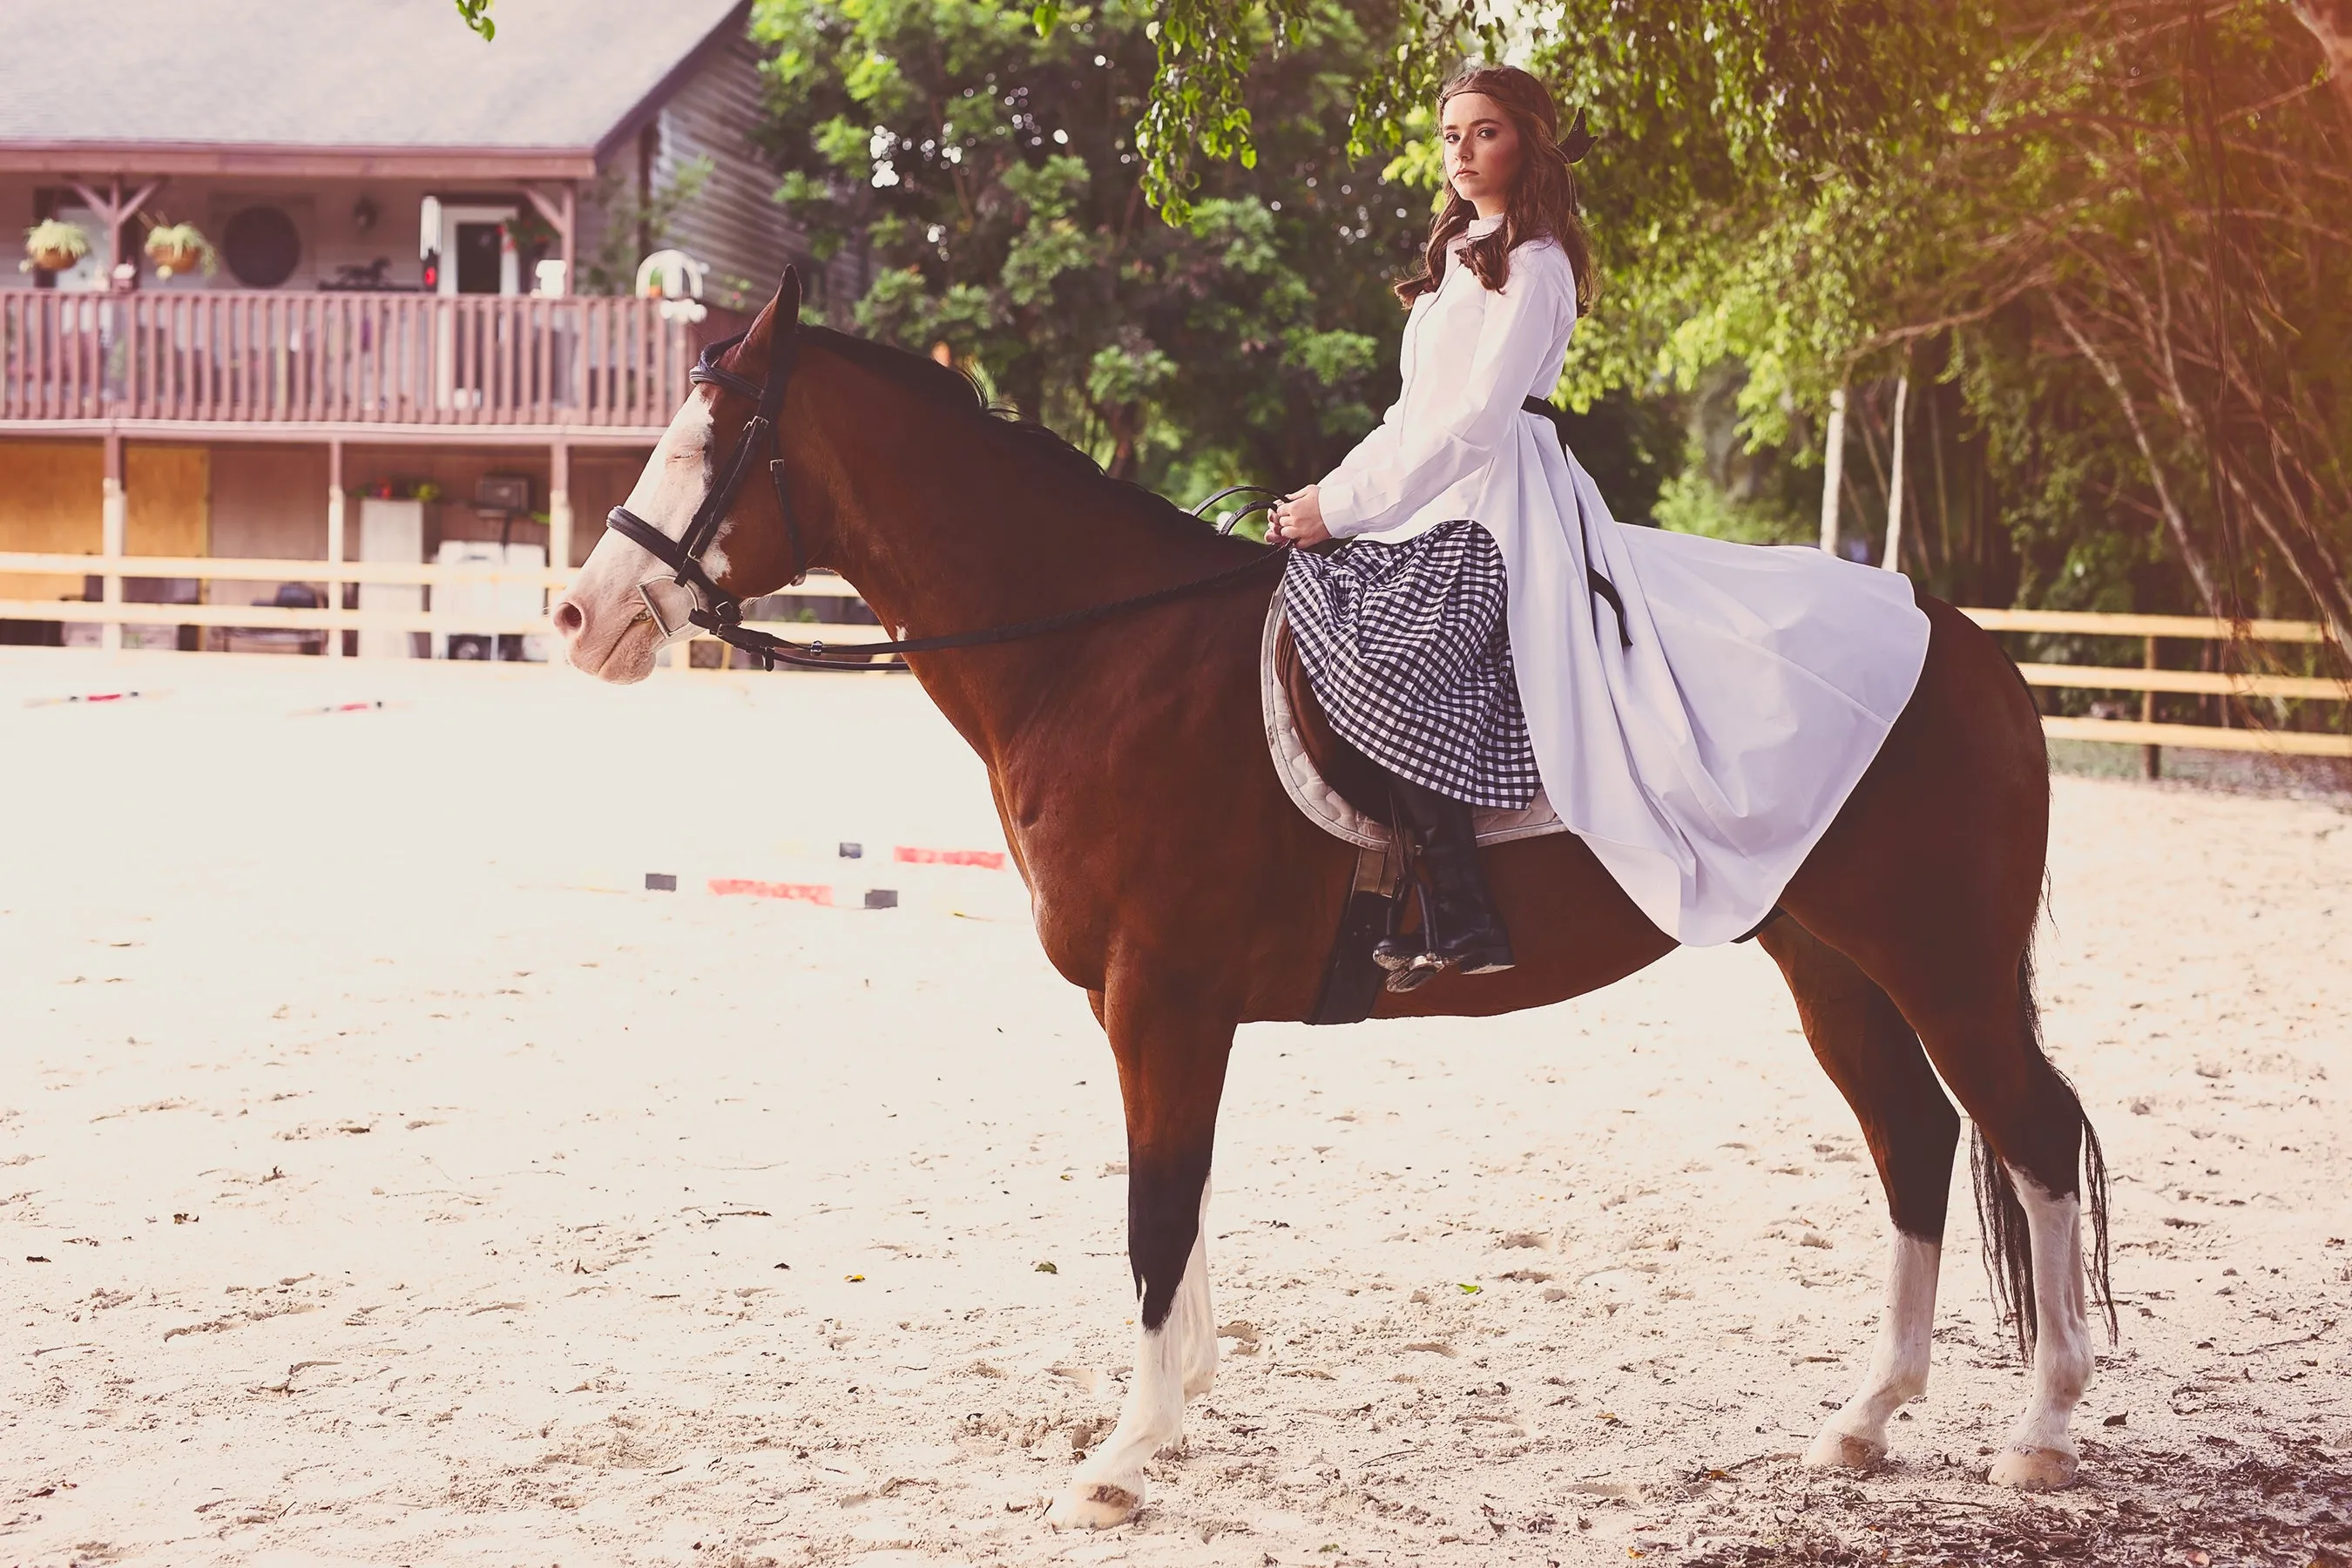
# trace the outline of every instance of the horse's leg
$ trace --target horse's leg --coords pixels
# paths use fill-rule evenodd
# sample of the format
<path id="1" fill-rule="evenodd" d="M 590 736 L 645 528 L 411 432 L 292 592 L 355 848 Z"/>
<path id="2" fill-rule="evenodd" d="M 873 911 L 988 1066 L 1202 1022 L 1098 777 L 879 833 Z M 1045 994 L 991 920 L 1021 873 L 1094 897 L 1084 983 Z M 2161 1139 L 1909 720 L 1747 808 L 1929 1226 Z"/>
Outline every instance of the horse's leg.
<path id="1" fill-rule="evenodd" d="M 1183 1399 L 1206 1390 L 1214 1373 L 1216 1346 L 1207 1276 L 1205 1217 L 1215 1118 L 1235 1023 L 1234 1013 L 1208 1005 L 1188 987 L 1114 983 L 1100 1007 L 1119 1070 L 1129 1145 L 1129 1252 L 1139 1300 L 1139 1340 L 1132 1379 L 1115 1429 L 1079 1468 L 1045 1517 L 1050 1525 L 1103 1528 L 1131 1519 L 1144 1500 L 1146 1462 L 1181 1436 Z"/>
<path id="2" fill-rule="evenodd" d="M 2007 982 L 1978 998 L 1909 1009 L 1931 1059 L 1976 1124 L 1978 1205 L 1996 1298 L 2016 1312 L 2021 1346 L 2032 1352 L 2032 1389 L 2028 1406 L 1989 1472 L 1994 1483 L 2037 1491 L 2072 1485 L 2079 1470 L 2079 1451 L 2067 1432 L 2072 1415 L 2091 1380 L 2095 1363 L 2085 1298 L 2082 1228 L 2084 1191 L 2077 1169 L 2087 1163 L 2095 1227 L 2104 1237 L 2105 1193 L 2104 1160 L 2075 1091 L 2042 1052 L 2029 959 L 2019 959 Z"/>
<path id="3" fill-rule="evenodd" d="M 2032 695 L 1992 640 L 1950 606 L 1922 598 L 1932 626 L 1929 654 L 1913 697 L 1867 774 L 1780 900 L 1790 914 L 1846 954 L 1895 1000 L 1940 1077 L 1995 1157 L 1978 1156 L 1978 1203 L 1997 1296 L 2015 1301 L 2021 1338 L 2034 1343 L 2032 1400 L 1990 1473 L 1996 1483 L 2037 1489 L 2068 1484 L 2079 1465 L 2065 1426 L 2093 1370 L 2082 1269 L 2081 1214 L 2087 1189 L 2095 1237 L 2105 1236 L 2105 1173 L 2078 1099 L 2042 1051 L 2028 958 L 2045 878 L 2049 792 L 2046 750 Z M 2104 1240 L 2095 1245 L 2095 1276 L 2105 1296 Z"/>
<path id="4" fill-rule="evenodd" d="M 1952 1163 L 1960 1120 L 1945 1096 L 1916 1036 L 1885 993 L 1852 961 L 1785 917 L 1769 924 L 1758 941 L 1780 965 L 1793 994 L 1808 1040 L 1821 1063 L 1853 1110 L 1879 1172 L 1892 1219 L 1885 1312 L 1870 1365 L 1858 1390 L 1824 1426 L 1804 1458 L 1810 1467 L 1870 1469 L 1886 1458 L 1886 1425 L 1900 1405 L 1924 1392 L 1929 1377 L 1933 1318 Z"/>

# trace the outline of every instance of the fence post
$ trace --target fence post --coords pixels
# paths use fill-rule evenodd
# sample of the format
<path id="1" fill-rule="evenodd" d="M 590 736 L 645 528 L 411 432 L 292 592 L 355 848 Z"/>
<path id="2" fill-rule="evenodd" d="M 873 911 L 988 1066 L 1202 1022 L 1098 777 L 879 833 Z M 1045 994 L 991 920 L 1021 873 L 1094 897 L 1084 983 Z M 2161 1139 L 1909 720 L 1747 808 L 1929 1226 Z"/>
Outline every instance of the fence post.
<path id="1" fill-rule="evenodd" d="M 550 445 L 549 535 L 548 564 L 554 569 L 568 572 L 572 565 L 573 517 L 571 497 L 568 443 L 560 440 Z"/>
<path id="2" fill-rule="evenodd" d="M 326 557 L 331 566 L 345 560 L 346 498 L 343 480 L 343 442 L 339 438 L 329 439 L 329 471 Z M 325 605 L 334 613 L 339 623 L 343 606 L 343 586 L 341 580 L 330 574 L 323 586 Z M 338 624 L 328 630 L 325 652 L 331 658 L 344 658 L 344 632 Z"/>
<path id="3" fill-rule="evenodd" d="M 2161 747 L 2149 743 L 2141 748 L 2142 776 L 2149 781 L 2161 777 Z M 2151 634 L 2144 639 L 2144 669 L 2153 670 L 2158 668 L 2158 638 Z M 2155 690 L 2148 689 L 2142 692 L 2141 704 L 2141 721 L 2152 723 L 2155 718 Z"/>
<path id="4" fill-rule="evenodd" d="M 124 554 L 127 531 L 127 499 L 123 480 L 125 461 L 121 434 L 110 431 L 103 438 L 103 474 L 101 505 L 101 553 L 112 563 Z M 113 608 L 122 604 L 123 582 L 117 566 L 110 564 L 102 580 L 102 602 Z M 119 652 L 122 645 L 122 626 L 119 619 L 110 618 L 101 625 L 101 648 L 108 652 Z"/>

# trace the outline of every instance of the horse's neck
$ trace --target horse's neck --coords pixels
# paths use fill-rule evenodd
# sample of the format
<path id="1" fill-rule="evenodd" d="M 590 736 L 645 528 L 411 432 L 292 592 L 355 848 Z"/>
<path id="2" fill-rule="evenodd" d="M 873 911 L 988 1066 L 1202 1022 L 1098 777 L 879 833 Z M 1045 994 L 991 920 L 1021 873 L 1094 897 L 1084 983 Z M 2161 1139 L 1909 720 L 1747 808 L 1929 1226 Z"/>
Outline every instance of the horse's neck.
<path id="1" fill-rule="evenodd" d="M 872 434 L 878 426 L 851 416 L 827 485 L 835 566 L 875 610 L 893 637 L 950 635 L 1038 620 L 1181 583 L 1230 564 L 1230 549 L 1204 531 L 1196 536 L 1143 515 L 1147 501 L 1021 447 L 966 416 L 923 409 L 929 425 L 901 424 L 895 453 Z M 919 676 L 944 713 L 992 766 L 1003 761 L 1039 704 L 1064 700 L 1087 682 L 1095 640 L 1080 631 L 914 658 Z"/>

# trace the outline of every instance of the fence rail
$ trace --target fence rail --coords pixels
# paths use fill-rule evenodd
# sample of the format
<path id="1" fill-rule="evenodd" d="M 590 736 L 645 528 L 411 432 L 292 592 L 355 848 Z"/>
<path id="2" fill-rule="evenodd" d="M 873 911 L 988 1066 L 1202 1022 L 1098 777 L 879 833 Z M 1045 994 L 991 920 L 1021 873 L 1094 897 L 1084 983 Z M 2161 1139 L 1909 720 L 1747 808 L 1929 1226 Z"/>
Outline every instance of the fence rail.
<path id="1" fill-rule="evenodd" d="M 2352 703 L 2352 684 L 2335 678 L 2162 668 L 2157 661 L 2158 638 L 2229 642 L 2238 639 L 2303 646 L 2324 645 L 2325 636 L 2316 622 L 2256 619 L 2242 624 L 2198 616 L 1971 608 L 1962 612 L 1991 631 L 2137 638 L 2142 645 L 2140 667 L 2023 662 L 2018 668 L 2029 685 L 2045 689 L 2136 691 L 2142 693 L 2141 716 L 2137 720 L 2053 715 L 2042 719 L 2046 736 L 2062 739 L 2141 746 L 2147 772 L 2155 773 L 2158 748 L 2169 747 L 2352 759 L 2352 734 L 2155 721 L 2155 694 L 2178 693 L 2228 698 L 2273 698 Z"/>
<path id="2" fill-rule="evenodd" d="M 717 318 L 696 326 L 662 318 L 657 301 L 620 297 L 461 296 L 234 290 L 111 294 L 0 289 L 0 420 L 129 420 L 469 426 L 666 426 L 688 390 L 688 374 L 700 344 L 723 330 Z"/>
<path id="3" fill-rule="evenodd" d="M 301 609 L 263 605 L 172 605 L 121 601 L 122 580 L 188 578 L 317 584 L 332 591 L 346 584 L 457 587 L 525 584 L 559 594 L 573 574 L 565 569 L 215 557 L 109 556 L 47 552 L 0 552 L 0 573 L 77 575 L 108 580 L 105 600 L 0 600 L 0 619 L 143 626 L 183 625 L 315 631 L 371 630 L 522 635 L 547 630 L 544 616 L 504 617 L 461 609 Z M 1962 612 L 1989 630 L 2132 637 L 2143 642 L 2142 666 L 2021 663 L 2021 674 L 2034 688 L 2139 691 L 2144 697 L 2140 720 L 2046 716 L 2043 728 L 2052 738 L 2125 744 L 2352 758 L 2352 735 L 2153 721 L 2152 697 L 2159 693 L 2352 702 L 2352 684 L 2334 678 L 2168 669 L 2155 665 L 2154 642 L 2158 637 L 2228 641 L 2238 634 L 2230 622 L 2197 617 L 1978 608 Z M 872 624 L 828 620 L 746 623 L 776 631 L 853 642 L 878 636 Z M 2258 641 L 2309 646 L 2325 640 L 2315 623 L 2267 620 L 2248 623 L 2244 635 Z M 856 601 L 856 590 L 837 577 L 814 574 L 792 594 Z"/>
<path id="4" fill-rule="evenodd" d="M 331 562 L 271 558 L 113 556 L 47 552 L 0 552 L 0 574 L 37 574 L 98 577 L 110 584 L 105 599 L 0 599 L 0 621 L 28 621 L 79 625 L 184 626 L 322 632 L 367 630 L 520 637 L 551 630 L 543 612 L 529 616 L 501 616 L 467 608 L 397 609 L 334 607 L 335 589 L 345 584 L 406 585 L 444 588 L 530 584 L 554 595 L 569 585 L 574 573 L 562 569 L 419 563 Z M 307 584 L 325 588 L 329 605 L 304 609 L 270 605 L 170 604 L 122 600 L 120 585 L 124 581 L 190 578 Z M 870 624 L 842 620 L 785 621 L 753 619 L 744 624 L 776 632 L 849 642 L 877 637 L 880 629 Z M 814 573 L 792 595 L 856 602 L 857 591 L 836 576 Z M 322 639 L 327 652 L 341 658 L 339 637 Z M 719 648 L 715 640 L 697 637 L 695 643 Z"/>

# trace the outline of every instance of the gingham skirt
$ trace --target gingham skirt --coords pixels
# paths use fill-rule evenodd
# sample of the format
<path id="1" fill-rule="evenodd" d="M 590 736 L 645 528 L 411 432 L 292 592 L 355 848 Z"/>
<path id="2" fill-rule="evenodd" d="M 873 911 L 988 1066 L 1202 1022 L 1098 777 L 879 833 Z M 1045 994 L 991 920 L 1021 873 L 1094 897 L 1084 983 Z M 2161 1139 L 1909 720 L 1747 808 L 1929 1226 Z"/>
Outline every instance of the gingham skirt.
<path id="1" fill-rule="evenodd" d="M 1407 780 L 1473 805 L 1515 808 L 1526 805 L 1540 785 L 1511 657 L 1507 622 L 1507 582 L 1503 559 L 1490 533 L 1475 522 L 1457 520 L 1397 544 L 1360 539 L 1327 556 L 1295 550 L 1286 566 L 1282 587 L 1285 612 L 1311 685 L 1336 731 L 1377 763 Z"/>

